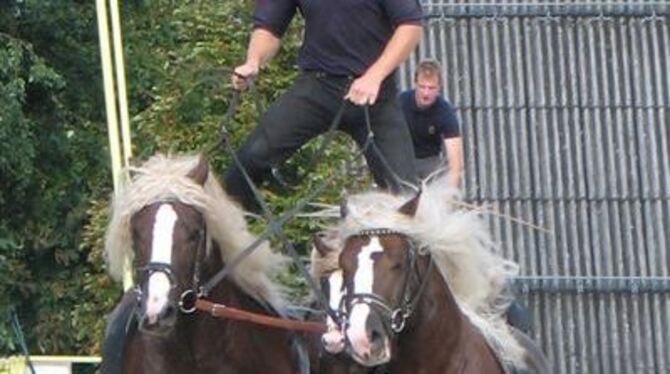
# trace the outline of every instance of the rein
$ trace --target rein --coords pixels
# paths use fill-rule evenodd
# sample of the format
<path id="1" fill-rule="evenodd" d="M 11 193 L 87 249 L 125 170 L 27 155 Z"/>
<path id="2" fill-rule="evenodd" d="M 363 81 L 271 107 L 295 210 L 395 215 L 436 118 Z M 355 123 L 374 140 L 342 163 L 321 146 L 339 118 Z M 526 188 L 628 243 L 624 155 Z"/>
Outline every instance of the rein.
<path id="1" fill-rule="evenodd" d="M 270 327 L 288 330 L 299 331 L 311 333 L 322 334 L 326 332 L 327 328 L 326 324 L 318 322 L 311 322 L 294 320 L 270 316 L 243 310 L 221 304 L 211 302 L 201 298 L 195 301 L 194 308 L 207 313 L 215 317 L 247 322 Z"/>
<path id="2" fill-rule="evenodd" d="M 329 316 L 337 322 L 336 314 L 328 305 L 327 299 L 321 290 L 314 281 L 300 259 L 298 254 L 293 245 L 283 232 L 282 227 L 306 207 L 308 203 L 323 191 L 330 180 L 325 179 L 310 193 L 298 202 L 292 209 L 277 217 L 272 214 L 264 198 L 240 161 L 230 143 L 229 133 L 225 125 L 232 122 L 233 117 L 240 102 L 240 91 L 233 90 L 231 102 L 225 115 L 220 124 L 219 140 L 205 151 L 207 155 L 212 152 L 221 144 L 232 159 L 235 165 L 242 173 L 252 192 L 262 209 L 263 214 L 268 222 L 268 228 L 252 243 L 246 248 L 234 259 L 203 285 L 198 292 L 198 297 L 204 297 L 222 280 L 230 274 L 237 265 L 247 257 L 263 242 L 273 236 L 277 236 L 282 241 L 284 250 L 289 253 L 298 269 L 305 279 L 316 296 L 319 302 Z M 319 157 L 324 154 L 326 148 L 332 140 L 341 120 L 345 107 L 344 99 L 327 132 L 326 137 L 317 152 Z M 254 94 L 257 110 L 260 111 L 260 99 L 252 81 L 251 88 Z M 278 177 L 277 169 L 273 167 L 273 176 Z M 310 163 L 311 167 L 316 166 L 316 161 Z M 277 178 L 282 183 L 281 178 Z"/>
<path id="3" fill-rule="evenodd" d="M 198 310 L 208 313 L 215 317 L 248 322 L 271 327 L 289 330 L 323 334 L 328 330 L 326 324 L 317 322 L 308 322 L 270 316 L 263 314 L 251 312 L 206 300 L 200 283 L 202 268 L 202 263 L 209 248 L 210 239 L 207 234 L 207 227 L 205 223 L 200 232 L 193 265 L 193 275 L 190 288 L 186 289 L 181 295 L 178 302 L 179 310 L 185 315 L 191 314 Z M 146 280 L 153 274 L 157 272 L 163 273 L 169 280 L 172 289 L 177 288 L 177 280 L 171 265 L 158 262 L 151 262 L 138 270 Z M 143 292 L 138 283 L 135 289 L 138 301 L 142 298 Z"/>
<path id="4" fill-rule="evenodd" d="M 180 307 L 183 311 L 193 312 L 198 302 L 204 299 L 215 286 L 231 273 L 236 266 L 247 257 L 263 242 L 274 236 L 278 237 L 283 244 L 283 248 L 292 258 L 294 263 L 309 285 L 327 314 L 339 325 L 341 319 L 338 313 L 330 308 L 326 297 L 309 274 L 293 245 L 282 230 L 283 226 L 305 208 L 307 204 L 323 191 L 330 181 L 330 178 L 326 178 L 302 199 L 297 202 L 292 209 L 276 217 L 270 210 L 265 200 L 237 156 L 230 142 L 229 133 L 226 126 L 231 123 L 240 103 L 240 91 L 233 90 L 229 106 L 220 124 L 218 141 L 205 149 L 204 153 L 208 156 L 216 150 L 219 146 L 223 146 L 235 165 L 242 173 L 254 196 L 258 202 L 268 223 L 268 228 L 252 243 L 203 285 L 192 291 L 186 291 L 182 296 Z M 402 180 L 392 168 L 374 141 L 374 134 L 371 127 L 369 105 L 364 105 L 363 110 L 368 135 L 364 144 L 354 156 L 354 159 L 361 158 L 370 147 L 375 153 L 392 178 L 399 184 L 417 188 L 410 183 Z M 313 169 L 323 156 L 327 147 L 333 139 L 334 135 L 340 124 L 347 103 L 344 97 L 339 109 L 331 123 L 323 141 L 309 164 L 308 170 Z M 261 111 L 260 97 L 252 79 L 250 85 L 257 111 Z M 282 185 L 287 186 L 274 166 L 271 173 Z M 230 306 L 225 308 L 230 311 Z"/>

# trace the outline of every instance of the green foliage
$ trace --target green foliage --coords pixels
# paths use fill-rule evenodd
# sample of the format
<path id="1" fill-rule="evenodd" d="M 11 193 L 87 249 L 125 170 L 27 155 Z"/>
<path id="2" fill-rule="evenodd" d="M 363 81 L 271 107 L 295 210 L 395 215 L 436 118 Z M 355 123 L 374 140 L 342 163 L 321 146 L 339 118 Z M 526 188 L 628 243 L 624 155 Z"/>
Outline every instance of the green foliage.
<path id="1" fill-rule="evenodd" d="M 105 275 L 102 254 L 111 187 L 97 40 L 94 2 L 17 0 L 0 3 L 0 142 L 0 317 L 13 305 L 18 311 L 33 353 L 98 353 L 104 325 L 104 315 L 112 310 L 121 289 Z M 230 70 L 244 60 L 251 24 L 251 2 L 245 0 L 182 2 L 163 0 L 129 2 L 122 8 L 125 52 L 134 154 L 141 159 L 158 152 L 197 152 L 217 141 L 220 124 L 231 102 Z M 283 174 L 303 176 L 294 190 L 285 191 L 271 183 L 263 188 L 274 213 L 284 213 L 325 180 L 329 186 L 316 202 L 337 203 L 345 188 L 359 190 L 369 183 L 366 172 L 350 175 L 345 165 L 352 156 L 353 142 L 340 135 L 313 170 L 306 170 L 321 141 L 312 141 L 282 167 Z M 282 49 L 270 65 L 262 71 L 256 83 L 260 105 L 266 107 L 290 85 L 296 74 L 296 52 L 301 36 L 301 20 L 296 20 L 283 40 Z M 245 93 L 234 119 L 228 126 L 233 146 L 238 146 L 256 123 L 263 109 L 255 107 L 253 94 Z M 307 255 L 310 236 L 325 223 L 319 220 L 296 218 L 285 229 L 303 256 Z M 6 323 L 0 319 L 0 354 L 14 350 L 15 342 Z M 232 162 L 222 150 L 213 156 L 214 170 L 220 173 Z M 305 281 L 293 273 L 282 276 L 282 281 L 294 287 L 301 296 Z M 261 219 L 253 225 L 260 231 L 266 227 Z"/>
<path id="2" fill-rule="evenodd" d="M 86 91 L 86 87 L 78 91 L 78 78 L 96 74 L 87 64 L 80 51 L 86 49 L 86 40 L 77 40 L 79 29 L 69 30 L 77 21 L 57 18 L 64 15 L 80 19 L 85 12 L 77 12 L 77 7 L 64 7 L 62 11 L 52 2 L 28 2 L 3 2 L 0 25 L 0 105 L 3 109 L 0 119 L 0 274 L 0 353 L 13 350 L 16 343 L 5 317 L 10 307 L 15 307 L 19 314 L 32 350 L 36 352 L 66 353 L 93 340 L 93 335 L 83 337 L 73 334 L 72 315 L 84 299 L 96 305 L 95 297 L 81 292 L 82 275 L 92 271 L 102 274 L 100 267 L 87 262 L 77 243 L 86 214 L 87 200 L 92 187 L 102 182 L 101 173 L 107 174 L 104 150 L 101 146 L 104 136 L 99 123 L 94 122 L 100 111 L 81 104 L 94 101 L 85 94 L 78 100 L 72 99 Z M 60 41 L 76 45 L 76 50 L 67 51 Z M 77 58 L 84 59 L 78 66 L 68 64 Z M 88 44 L 89 55 L 95 52 L 95 44 Z M 64 61 L 60 56 L 70 55 L 70 61 Z M 41 18 L 49 13 L 54 18 Z"/>
<path id="3" fill-rule="evenodd" d="M 133 117 L 135 152 L 142 157 L 147 157 L 156 152 L 191 152 L 201 150 L 218 140 L 218 132 L 232 93 L 230 82 L 230 70 L 243 61 L 251 25 L 249 5 L 243 1 L 231 1 L 223 3 L 205 2 L 174 7 L 155 7 L 150 9 L 151 16 L 132 23 L 137 27 L 127 31 L 128 59 L 130 63 L 129 75 L 141 73 L 144 80 L 131 81 L 132 91 L 143 97 L 149 105 Z M 285 191 L 272 184 L 265 191 L 274 212 L 280 213 L 289 209 L 324 180 L 329 182 L 329 187 L 318 201 L 331 203 L 338 202 L 345 186 L 357 189 L 370 183 L 364 173 L 353 179 L 346 171 L 345 161 L 352 156 L 353 142 L 345 136 L 338 136 L 314 170 L 305 170 L 320 144 L 320 139 L 313 141 L 281 168 L 288 175 L 307 175 L 293 191 Z M 256 124 L 260 113 L 291 84 L 297 73 L 295 62 L 301 38 L 301 23 L 298 18 L 283 38 L 281 51 L 261 73 L 256 84 L 258 98 L 262 108 L 256 108 L 254 91 L 244 93 L 233 123 L 227 126 L 233 146 L 238 146 Z M 295 219 L 286 227 L 288 236 L 296 241 L 301 253 L 307 254 L 308 238 L 324 223 L 311 219 Z M 214 156 L 215 169 L 222 172 L 232 162 L 223 150 Z M 153 63 L 157 54 L 162 54 L 161 64 Z M 265 229 L 265 222 L 258 222 L 257 230 Z M 142 64 L 141 69 L 134 62 Z"/>

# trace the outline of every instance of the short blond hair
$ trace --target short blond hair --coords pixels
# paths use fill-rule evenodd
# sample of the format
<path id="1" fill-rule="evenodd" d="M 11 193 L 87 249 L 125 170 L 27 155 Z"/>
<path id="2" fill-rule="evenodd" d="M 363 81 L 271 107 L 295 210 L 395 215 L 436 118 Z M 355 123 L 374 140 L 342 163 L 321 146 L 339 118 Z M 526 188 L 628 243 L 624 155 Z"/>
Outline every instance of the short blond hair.
<path id="1" fill-rule="evenodd" d="M 415 82 L 418 80 L 419 76 L 430 78 L 437 77 L 439 84 L 442 85 L 441 64 L 437 60 L 431 59 L 427 59 L 419 62 L 419 63 L 415 71 L 414 78 Z"/>

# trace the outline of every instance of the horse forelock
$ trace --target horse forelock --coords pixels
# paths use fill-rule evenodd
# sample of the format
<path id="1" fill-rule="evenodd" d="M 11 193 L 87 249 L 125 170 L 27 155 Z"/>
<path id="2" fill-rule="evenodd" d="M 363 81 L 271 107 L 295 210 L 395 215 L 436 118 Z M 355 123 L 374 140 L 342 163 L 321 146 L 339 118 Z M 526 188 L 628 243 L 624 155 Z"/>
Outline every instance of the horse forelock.
<path id="1" fill-rule="evenodd" d="M 199 185 L 186 175 L 198 164 L 198 156 L 166 156 L 158 154 L 152 157 L 141 166 L 131 168 L 132 180 L 123 193 L 113 199 L 111 217 L 105 237 L 105 257 L 110 275 L 118 281 L 123 275 L 125 262 L 132 263 L 133 251 L 131 232 L 131 222 L 133 215 L 146 206 L 161 201 L 177 201 L 192 206 L 203 214 L 206 222 L 209 236 L 217 242 L 223 262 L 229 262 L 257 238 L 249 231 L 241 208 L 227 196 L 214 175 L 210 173 L 204 186 Z M 283 290 L 271 280 L 273 274 L 286 264 L 286 259 L 270 249 L 269 244 L 265 242 L 233 270 L 232 277 L 241 289 L 251 296 L 279 308 L 283 303 Z"/>
<path id="2" fill-rule="evenodd" d="M 519 272 L 517 264 L 502 257 L 490 235 L 482 215 L 470 209 L 463 209 L 457 203 L 458 191 L 448 186 L 445 179 L 439 179 L 423 186 L 418 208 L 414 216 L 410 217 L 397 210 L 413 196 L 393 195 L 381 192 L 371 192 L 354 195 L 347 198 L 347 214 L 338 227 L 342 243 L 350 236 L 372 229 L 385 229 L 406 235 L 416 241 L 419 246 L 428 248 L 447 285 L 451 290 L 463 311 L 494 345 L 503 347 L 502 357 L 517 364 L 521 361 L 521 348 L 512 336 L 501 317 L 511 300 L 502 293 L 506 281 Z"/>

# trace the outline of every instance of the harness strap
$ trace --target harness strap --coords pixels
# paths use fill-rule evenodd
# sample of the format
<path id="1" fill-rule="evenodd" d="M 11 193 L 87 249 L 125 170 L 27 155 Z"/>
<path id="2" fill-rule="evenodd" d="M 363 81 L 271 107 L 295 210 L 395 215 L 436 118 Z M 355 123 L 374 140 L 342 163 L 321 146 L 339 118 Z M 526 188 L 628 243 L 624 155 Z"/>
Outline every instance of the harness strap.
<path id="1" fill-rule="evenodd" d="M 237 89 L 233 91 L 228 109 L 220 125 L 220 136 L 218 142 L 206 150 L 207 155 L 222 144 L 231 157 L 235 165 L 239 169 L 257 201 L 263 210 L 263 214 L 268 221 L 268 228 L 262 235 L 222 269 L 199 290 L 200 295 L 206 295 L 217 284 L 228 275 L 242 260 L 248 256 L 264 241 L 275 235 L 282 241 L 285 252 L 289 254 L 321 304 L 331 318 L 339 324 L 339 320 L 336 313 L 329 306 L 325 296 L 315 283 L 302 263 L 297 252 L 282 230 L 282 226 L 307 205 L 307 203 L 323 191 L 328 183 L 329 179 L 325 180 L 307 196 L 298 202 L 293 209 L 276 218 L 269 209 L 267 204 L 257 187 L 246 171 L 229 142 L 226 124 L 231 122 L 240 101 L 240 93 Z M 375 143 L 370 118 L 369 108 L 367 105 L 363 107 L 368 136 L 364 144 L 356 158 L 360 157 L 371 147 L 394 180 L 399 184 L 403 184 L 416 188 L 413 184 L 403 181 L 391 167 L 382 153 Z M 329 128 L 325 138 L 315 156 L 310 163 L 308 170 L 314 167 L 332 140 L 342 118 L 346 104 L 344 98 L 339 109 Z M 252 81 L 251 88 L 254 97 L 256 106 L 260 111 L 260 102 L 256 88 Z"/>
<path id="2" fill-rule="evenodd" d="M 327 298 L 306 269 L 293 245 L 283 231 L 282 227 L 300 211 L 315 197 L 324 190 L 329 180 L 324 180 L 320 185 L 309 194 L 297 203 L 294 208 L 279 217 L 275 217 L 269 208 L 267 203 L 235 153 L 228 142 L 224 142 L 234 162 L 242 173 L 256 199 L 259 203 L 268 222 L 268 228 L 264 233 L 267 238 L 275 234 L 282 242 L 284 250 L 292 257 L 294 263 L 317 297 L 319 302 L 325 309 L 327 313 L 334 321 L 338 321 L 335 314 L 328 305 Z M 236 261 L 241 255 L 215 276 L 220 280 L 226 275 L 222 275 L 225 269 L 229 272 L 242 261 Z M 244 257 L 248 256 L 254 250 L 250 250 Z M 214 279 L 207 284 L 213 283 Z"/>
<path id="3" fill-rule="evenodd" d="M 223 268 L 210 279 L 205 285 L 201 287 L 201 293 L 207 295 L 211 290 L 214 287 L 234 270 L 236 266 L 252 253 L 259 245 L 274 235 L 281 233 L 281 227 L 285 224 L 307 205 L 309 201 L 322 192 L 326 184 L 324 183 L 314 190 L 307 196 L 298 202 L 292 209 L 273 219 L 261 235 Z M 315 284 L 308 272 L 304 267 L 293 247 L 289 244 L 286 248 L 293 250 L 288 252 L 292 255 L 297 267 L 299 268 L 313 290 L 323 305 L 327 305 L 327 301 L 321 290 Z M 281 240 L 287 242 L 285 235 L 282 235 Z M 234 161 L 240 162 L 235 156 Z"/>
<path id="4" fill-rule="evenodd" d="M 217 144 L 223 144 L 226 150 L 230 155 L 235 165 L 240 171 L 262 209 L 264 215 L 268 222 L 268 227 L 261 236 L 222 269 L 199 290 L 202 295 L 206 295 L 212 288 L 233 271 L 233 270 L 242 260 L 248 256 L 264 241 L 275 235 L 282 241 L 284 250 L 288 253 L 316 296 L 319 302 L 325 309 L 328 315 L 336 321 L 336 314 L 328 306 L 327 298 L 316 284 L 303 264 L 297 252 L 282 230 L 282 226 L 290 220 L 314 198 L 324 190 L 329 181 L 325 180 L 310 193 L 296 204 L 293 209 L 278 217 L 274 217 L 266 202 L 234 151 L 228 139 L 228 133 L 225 126 L 232 118 L 236 107 L 239 103 L 239 91 L 234 90 L 230 108 L 221 124 L 220 133 L 220 140 Z M 341 119 L 344 108 L 344 101 L 331 126 L 331 133 L 335 130 Z M 323 144 L 323 150 L 327 144 Z"/>
<path id="5" fill-rule="evenodd" d="M 287 330 L 300 331 L 309 333 L 322 334 L 328 331 L 325 323 L 293 320 L 270 316 L 262 314 L 246 311 L 221 304 L 214 303 L 201 298 L 196 301 L 195 306 L 198 310 L 208 313 L 215 317 L 220 318 L 248 322 L 260 325 Z"/>

